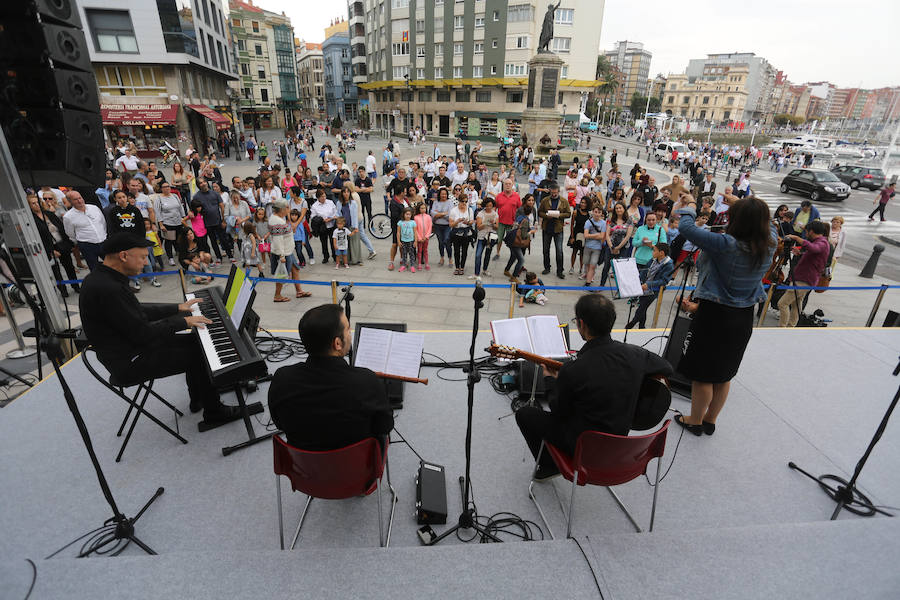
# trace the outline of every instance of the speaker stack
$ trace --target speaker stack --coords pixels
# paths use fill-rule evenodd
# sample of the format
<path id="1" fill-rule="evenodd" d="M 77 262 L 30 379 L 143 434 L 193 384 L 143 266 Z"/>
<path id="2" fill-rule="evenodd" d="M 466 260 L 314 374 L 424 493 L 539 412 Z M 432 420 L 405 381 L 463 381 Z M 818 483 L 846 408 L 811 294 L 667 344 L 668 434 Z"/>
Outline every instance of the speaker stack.
<path id="1" fill-rule="evenodd" d="M 23 185 L 84 186 L 96 187 L 104 179 L 105 155 L 97 86 L 75 0 L 16 0 L 0 3 L 0 122 Z"/>

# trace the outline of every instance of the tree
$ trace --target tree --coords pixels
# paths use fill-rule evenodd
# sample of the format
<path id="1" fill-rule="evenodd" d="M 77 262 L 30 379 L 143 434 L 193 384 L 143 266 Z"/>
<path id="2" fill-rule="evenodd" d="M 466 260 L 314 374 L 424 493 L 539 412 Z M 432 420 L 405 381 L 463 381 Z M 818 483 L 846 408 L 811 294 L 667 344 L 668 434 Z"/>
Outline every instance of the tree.
<path id="1" fill-rule="evenodd" d="M 793 123 L 793 117 L 788 114 L 776 114 L 773 119 L 774 123 L 779 126 L 783 126 L 789 123 Z"/>
<path id="2" fill-rule="evenodd" d="M 629 107 L 633 116 L 643 115 L 647 106 L 647 96 L 640 96 L 638 92 L 634 92 L 630 100 Z M 660 97 L 650 97 L 649 110 L 651 112 L 659 112 L 662 100 Z"/>
<path id="3" fill-rule="evenodd" d="M 598 55 L 595 73 L 595 78 L 598 80 L 603 80 L 612 74 L 613 68 L 609 60 L 604 54 Z"/>
<path id="4" fill-rule="evenodd" d="M 332 120 L 332 127 L 336 129 L 341 129 L 342 125 L 342 121 L 339 115 Z"/>

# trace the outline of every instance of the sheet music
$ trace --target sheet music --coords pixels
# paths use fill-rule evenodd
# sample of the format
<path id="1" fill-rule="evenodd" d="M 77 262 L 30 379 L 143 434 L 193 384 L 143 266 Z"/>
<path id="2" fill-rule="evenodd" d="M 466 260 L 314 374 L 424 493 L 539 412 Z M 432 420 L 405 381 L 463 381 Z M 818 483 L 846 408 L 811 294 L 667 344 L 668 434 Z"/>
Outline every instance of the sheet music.
<path id="1" fill-rule="evenodd" d="M 391 331 L 382 329 L 363 327 L 360 331 L 358 344 L 354 351 L 354 366 L 367 368 L 373 371 L 380 372 L 384 372 L 387 356 L 391 341 Z"/>
<path id="2" fill-rule="evenodd" d="M 237 295 L 232 308 L 230 312 L 231 318 L 235 328 L 239 328 L 249 305 L 253 290 L 253 283 L 249 280 L 245 279 Z"/>
<path id="3" fill-rule="evenodd" d="M 615 274 L 618 291 L 620 298 L 629 298 L 643 295 L 643 291 L 641 284 L 640 277 L 635 259 L 633 257 L 625 259 L 617 259 L 612 261 Z"/>
<path id="4" fill-rule="evenodd" d="M 567 356 L 567 350 L 563 333 L 558 318 L 554 315 L 537 315 L 528 317 L 527 321 L 535 354 L 551 358 L 563 358 Z"/>
<path id="5" fill-rule="evenodd" d="M 388 374 L 414 378 L 418 378 L 424 344 L 424 334 L 389 331 L 390 337 L 390 346 L 387 354 L 385 367 L 383 371 Z"/>
<path id="6" fill-rule="evenodd" d="M 501 346 L 507 346 L 530 352 L 535 352 L 531 339 L 527 322 L 525 318 L 515 318 L 491 321 L 491 326 L 494 343 Z"/>

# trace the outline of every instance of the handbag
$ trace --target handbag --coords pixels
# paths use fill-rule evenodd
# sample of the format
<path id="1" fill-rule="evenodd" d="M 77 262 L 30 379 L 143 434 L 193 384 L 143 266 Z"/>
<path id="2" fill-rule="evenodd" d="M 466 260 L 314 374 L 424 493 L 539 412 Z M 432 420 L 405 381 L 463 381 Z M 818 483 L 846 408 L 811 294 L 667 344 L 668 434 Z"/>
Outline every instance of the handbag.
<path id="1" fill-rule="evenodd" d="M 174 241 L 176 238 L 176 231 L 170 229 L 166 229 L 166 230 L 161 232 L 163 239 L 171 241 Z"/>
<path id="2" fill-rule="evenodd" d="M 271 251 L 271 246 L 269 242 L 259 242 L 258 247 L 259 252 L 265 252 L 267 253 Z"/>

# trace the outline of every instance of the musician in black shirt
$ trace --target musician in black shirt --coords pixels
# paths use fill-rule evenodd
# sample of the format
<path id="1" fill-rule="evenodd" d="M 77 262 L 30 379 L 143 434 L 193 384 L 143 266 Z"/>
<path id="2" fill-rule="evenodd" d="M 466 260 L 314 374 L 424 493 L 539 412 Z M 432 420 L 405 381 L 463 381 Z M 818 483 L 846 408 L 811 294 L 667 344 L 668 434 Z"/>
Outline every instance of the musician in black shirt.
<path id="1" fill-rule="evenodd" d="M 523 407 L 516 412 L 516 421 L 533 455 L 537 457 L 543 439 L 572 455 L 578 436 L 584 431 L 598 431 L 627 436 L 634 418 L 639 392 L 645 377 L 649 375 L 670 375 L 673 369 L 665 359 L 640 347 L 612 340 L 610 332 L 615 321 L 615 308 L 611 301 L 601 294 L 589 294 L 580 297 L 575 306 L 577 328 L 585 343 L 578 352 L 577 359 L 563 365 L 557 372 L 544 367 L 549 390 L 554 387 L 551 378 L 555 378 L 555 396 L 551 394 L 550 413 L 539 407 Z M 541 481 L 559 474 L 548 452 L 544 452 L 534 480 Z"/>
<path id="2" fill-rule="evenodd" d="M 340 306 L 327 304 L 312 308 L 304 314 L 299 323 L 299 333 L 308 355 L 306 362 L 283 367 L 275 372 L 268 393 L 269 410 L 275 425 L 285 433 L 289 444 L 302 449 L 317 451 L 341 448 L 370 437 L 381 439 L 393 429 L 393 417 L 383 384 L 371 370 L 350 366 L 344 358 L 350 349 L 352 341 L 349 323 Z"/>
<path id="3" fill-rule="evenodd" d="M 190 315 L 191 307 L 200 300 L 193 300 L 179 304 L 140 303 L 129 288 L 129 276 L 139 275 L 147 261 L 147 248 L 153 243 L 132 234 L 117 232 L 107 237 L 101 248 L 103 262 L 84 279 L 79 299 L 80 316 L 85 335 L 95 350 L 100 361 L 116 379 L 126 386 L 183 373 L 186 378 L 192 413 L 204 409 L 203 418 L 209 424 L 220 425 L 240 417 L 237 407 L 223 405 L 206 369 L 202 349 L 196 336 L 176 334 L 179 331 L 212 323 L 207 317 Z"/>

